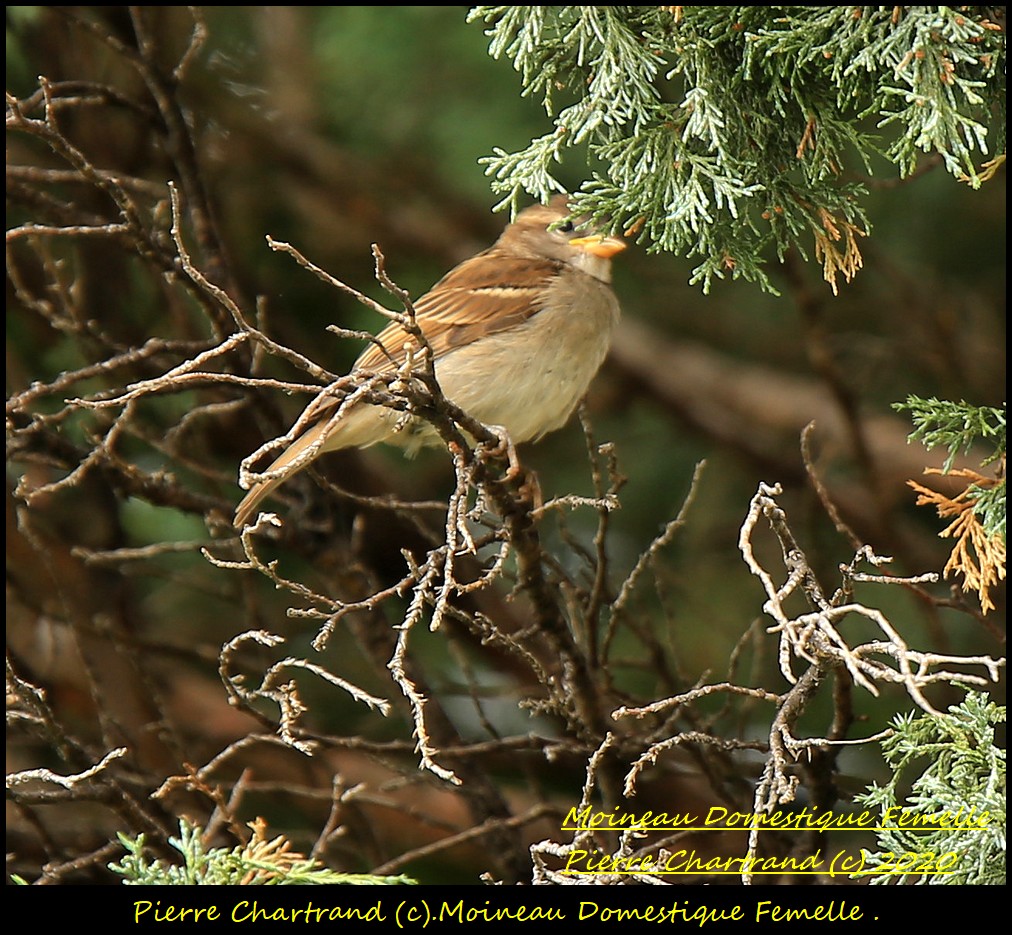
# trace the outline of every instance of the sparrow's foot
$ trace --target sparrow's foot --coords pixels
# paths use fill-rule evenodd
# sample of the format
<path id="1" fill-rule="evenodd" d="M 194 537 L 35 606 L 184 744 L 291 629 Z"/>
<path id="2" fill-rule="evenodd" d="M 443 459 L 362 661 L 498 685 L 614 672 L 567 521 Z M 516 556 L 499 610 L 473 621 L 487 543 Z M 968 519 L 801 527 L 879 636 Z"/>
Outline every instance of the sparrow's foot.
<path id="1" fill-rule="evenodd" d="M 498 437 L 498 445 L 493 448 L 487 449 L 483 448 L 484 456 L 494 458 L 505 456 L 508 462 L 508 466 L 505 478 L 509 482 L 520 476 L 524 469 L 520 462 L 515 446 L 506 429 L 502 426 L 493 425 L 487 427 Z"/>
<path id="2" fill-rule="evenodd" d="M 540 511 L 544 505 L 540 483 L 536 473 L 524 467 L 520 462 L 515 446 L 505 428 L 501 426 L 487 426 L 498 437 L 498 445 L 492 448 L 481 447 L 481 457 L 488 458 L 507 457 L 508 467 L 503 479 L 508 483 L 521 479 L 521 483 L 517 487 L 519 501 L 530 505 L 533 512 Z"/>
<path id="3" fill-rule="evenodd" d="M 523 482 L 519 488 L 519 495 L 522 501 L 530 503 L 531 507 L 531 512 L 536 515 L 542 511 L 544 507 L 544 502 L 543 495 L 538 476 L 533 470 L 526 470 Z"/>

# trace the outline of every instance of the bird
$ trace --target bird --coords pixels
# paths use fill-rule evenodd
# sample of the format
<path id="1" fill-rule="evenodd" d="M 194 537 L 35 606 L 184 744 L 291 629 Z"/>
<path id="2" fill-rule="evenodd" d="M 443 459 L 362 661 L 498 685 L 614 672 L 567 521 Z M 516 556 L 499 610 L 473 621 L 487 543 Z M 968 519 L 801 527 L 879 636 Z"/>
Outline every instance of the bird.
<path id="1" fill-rule="evenodd" d="M 568 195 L 556 195 L 546 205 L 535 204 L 519 212 L 491 247 L 455 266 L 413 305 L 418 325 L 431 350 L 435 375 L 443 395 L 478 421 L 505 431 L 512 445 L 536 439 L 565 425 L 606 357 L 621 306 L 611 285 L 611 258 L 628 246 L 622 238 L 586 229 L 586 219 L 573 218 Z M 261 501 L 292 476 L 325 452 L 386 442 L 413 449 L 439 441 L 437 434 L 405 426 L 403 413 L 357 400 L 342 407 L 342 394 L 324 389 L 302 412 L 291 443 L 262 474 L 237 506 L 234 523 L 240 529 L 247 525 Z M 389 323 L 355 362 L 351 374 L 394 374 L 418 347 L 400 322 Z"/>

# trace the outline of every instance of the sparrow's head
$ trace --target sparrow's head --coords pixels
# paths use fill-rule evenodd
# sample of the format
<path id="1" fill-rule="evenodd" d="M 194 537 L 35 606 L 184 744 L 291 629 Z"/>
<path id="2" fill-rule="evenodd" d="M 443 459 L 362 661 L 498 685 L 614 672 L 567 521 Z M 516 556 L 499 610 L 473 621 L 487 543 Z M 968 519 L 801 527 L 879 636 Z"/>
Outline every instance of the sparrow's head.
<path id="1" fill-rule="evenodd" d="M 581 223 L 579 218 L 570 218 L 570 208 L 567 195 L 557 195 L 546 205 L 534 205 L 521 212 L 512 224 L 508 226 L 496 244 L 497 248 L 515 255 L 536 258 L 546 258 L 567 263 L 603 281 L 610 281 L 610 258 L 626 248 L 626 243 L 617 237 L 594 233 Z"/>

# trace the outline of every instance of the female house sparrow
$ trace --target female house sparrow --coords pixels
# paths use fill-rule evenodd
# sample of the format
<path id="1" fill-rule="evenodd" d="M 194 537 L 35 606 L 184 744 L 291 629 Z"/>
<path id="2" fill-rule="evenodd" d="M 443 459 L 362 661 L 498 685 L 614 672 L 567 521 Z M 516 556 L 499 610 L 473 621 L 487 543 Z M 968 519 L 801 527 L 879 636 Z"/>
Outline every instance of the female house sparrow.
<path id="1" fill-rule="evenodd" d="M 627 246 L 620 238 L 576 232 L 572 223 L 561 224 L 570 214 L 565 195 L 522 211 L 493 246 L 455 267 L 414 304 L 417 322 L 431 347 L 437 379 L 444 396 L 482 423 L 504 428 L 514 444 L 537 438 L 565 424 L 604 359 L 621 310 L 611 286 L 611 257 Z M 274 475 L 254 485 L 237 507 L 234 523 L 240 529 L 249 521 L 261 499 L 324 452 L 388 442 L 412 448 L 439 438 L 396 429 L 401 414 L 384 407 L 355 402 L 341 410 L 342 397 L 325 391 L 308 406 L 298 421 L 300 433 L 264 473 Z M 404 363 L 410 337 L 396 321 L 379 332 L 378 344 L 371 344 L 358 359 L 352 372 L 391 373 Z"/>

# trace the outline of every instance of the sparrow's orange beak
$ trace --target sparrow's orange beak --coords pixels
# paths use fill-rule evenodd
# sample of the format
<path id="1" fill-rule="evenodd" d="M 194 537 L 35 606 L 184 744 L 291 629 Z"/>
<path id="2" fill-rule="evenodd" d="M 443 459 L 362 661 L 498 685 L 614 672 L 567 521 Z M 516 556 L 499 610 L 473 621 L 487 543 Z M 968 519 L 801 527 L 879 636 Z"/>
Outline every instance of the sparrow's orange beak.
<path id="1" fill-rule="evenodd" d="M 624 241 L 616 237 L 595 234 L 570 240 L 570 245 L 580 248 L 597 257 L 604 258 L 609 258 L 626 249 L 627 245 Z"/>

